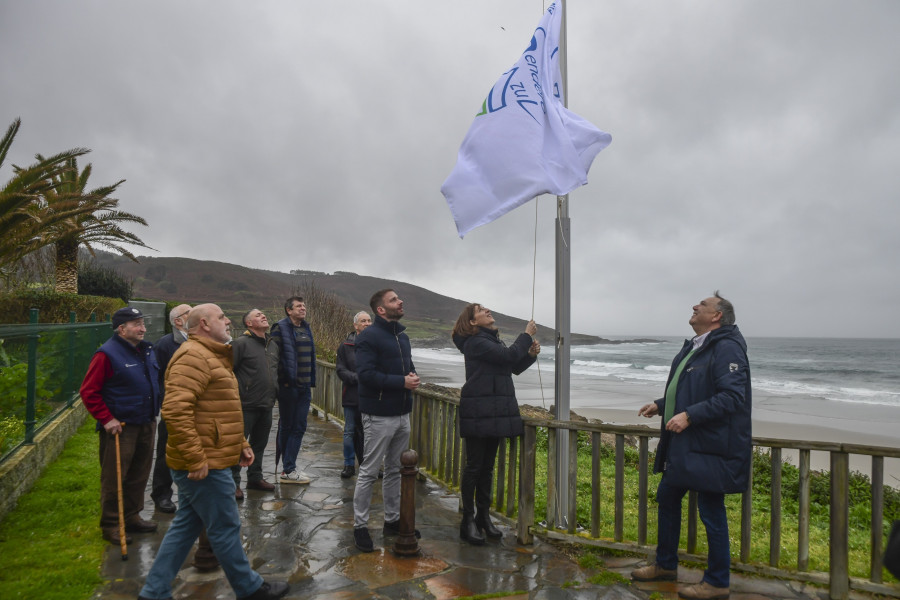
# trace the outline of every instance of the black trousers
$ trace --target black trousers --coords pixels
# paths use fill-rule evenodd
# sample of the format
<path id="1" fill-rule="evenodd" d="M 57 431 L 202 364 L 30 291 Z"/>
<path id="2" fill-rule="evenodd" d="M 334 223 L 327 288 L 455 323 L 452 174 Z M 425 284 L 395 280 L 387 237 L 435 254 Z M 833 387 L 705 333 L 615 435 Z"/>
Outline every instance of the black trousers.
<path id="1" fill-rule="evenodd" d="M 168 436 L 165 421 L 160 419 L 157 429 L 157 436 L 155 456 L 151 488 L 151 497 L 155 503 L 165 499 L 171 500 L 173 493 L 173 481 L 170 470 L 166 462 L 166 448 Z"/>
<path id="2" fill-rule="evenodd" d="M 488 512 L 491 498 L 494 465 L 501 438 L 495 437 L 469 437 L 465 439 L 466 445 L 466 461 L 461 484 L 461 491 L 463 507 L 463 512 L 468 515 L 474 515 L 476 506 L 479 512 Z"/>

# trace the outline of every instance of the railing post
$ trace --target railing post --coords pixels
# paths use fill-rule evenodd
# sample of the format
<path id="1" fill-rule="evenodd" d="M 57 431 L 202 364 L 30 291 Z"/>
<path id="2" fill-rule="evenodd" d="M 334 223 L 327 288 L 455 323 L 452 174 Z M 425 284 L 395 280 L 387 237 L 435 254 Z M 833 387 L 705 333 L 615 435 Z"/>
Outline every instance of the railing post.
<path id="1" fill-rule="evenodd" d="M 601 447 L 602 441 L 600 432 L 594 432 L 591 434 L 592 448 L 591 475 L 591 536 L 595 538 L 600 537 L 601 523 L 600 525 L 601 513 L 601 468 L 602 464 L 601 457 Z"/>
<path id="2" fill-rule="evenodd" d="M 514 492 L 516 488 L 519 458 L 519 437 L 511 437 L 509 440 L 509 457 L 506 488 L 507 492 L 506 511 L 506 516 L 511 517 L 515 508 L 516 495 Z"/>
<path id="3" fill-rule="evenodd" d="M 687 512 L 688 516 L 687 533 L 687 540 L 686 551 L 690 554 L 695 554 L 696 550 L 698 527 L 698 493 L 692 490 L 688 492 L 688 507 Z"/>
<path id="4" fill-rule="evenodd" d="M 617 433 L 615 437 L 615 466 L 614 489 L 615 508 L 614 519 L 614 541 L 621 542 L 624 536 L 624 435 Z"/>
<path id="5" fill-rule="evenodd" d="M 742 493 L 741 508 L 740 558 L 740 562 L 747 563 L 750 561 L 751 552 L 752 530 L 752 512 L 753 468 L 751 467 L 748 479 L 747 489 Z M 755 454 L 751 457 L 751 461 L 755 459 Z"/>
<path id="6" fill-rule="evenodd" d="M 547 529 L 552 531 L 556 528 L 558 512 L 557 475 L 558 457 L 557 434 L 557 428 L 548 426 L 547 477 L 547 488 L 546 517 Z"/>
<path id="7" fill-rule="evenodd" d="M 807 571 L 809 564 L 809 539 L 810 517 L 810 449 L 801 449 L 799 455 L 799 488 L 798 511 L 798 571 Z"/>
<path id="8" fill-rule="evenodd" d="M 771 453 L 771 468 L 770 525 L 770 533 L 769 566 L 777 567 L 780 561 L 781 539 L 781 518 L 782 496 L 782 457 L 781 448 L 772 448 Z"/>
<path id="9" fill-rule="evenodd" d="M 535 489 L 536 436 L 537 430 L 535 426 L 525 425 L 522 447 L 522 458 L 520 465 L 517 523 L 517 543 L 525 545 L 533 544 L 533 536 L 530 529 L 534 521 Z"/>
<path id="10" fill-rule="evenodd" d="M 829 595 L 832 600 L 847 600 L 849 593 L 849 474 L 849 456 L 846 452 L 832 451 L 831 456 L 830 546 L 830 584 Z"/>
<path id="11" fill-rule="evenodd" d="M 35 406 L 37 363 L 37 347 L 40 336 L 37 326 L 38 322 L 38 309 L 31 307 L 29 317 L 29 322 L 32 326 L 27 337 L 27 361 L 26 402 L 25 435 L 25 444 L 33 444 L 34 440 L 36 419 Z"/>
<path id="12" fill-rule="evenodd" d="M 870 578 L 872 582 L 882 583 L 883 523 L 884 497 L 883 483 L 884 471 L 884 457 L 872 455 L 872 474 L 871 481 L 872 487 L 871 516 L 871 559 Z"/>
<path id="13" fill-rule="evenodd" d="M 578 442 L 579 432 L 577 429 L 569 431 L 569 437 L 568 452 L 569 456 L 567 481 L 570 492 L 568 495 L 567 518 L 567 530 L 569 534 L 574 534 L 577 526 L 577 480 Z"/>
<path id="14" fill-rule="evenodd" d="M 638 511 L 638 545 L 642 546 L 646 545 L 647 536 L 648 502 L 649 442 L 648 437 L 643 435 L 639 437 L 639 488 Z"/>

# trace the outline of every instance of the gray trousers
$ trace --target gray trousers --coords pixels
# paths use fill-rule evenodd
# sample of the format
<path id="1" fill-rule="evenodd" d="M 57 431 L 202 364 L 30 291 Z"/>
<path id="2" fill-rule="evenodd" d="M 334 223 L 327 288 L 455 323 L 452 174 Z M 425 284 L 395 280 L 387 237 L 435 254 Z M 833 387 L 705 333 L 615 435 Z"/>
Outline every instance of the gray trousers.
<path id="1" fill-rule="evenodd" d="M 409 414 L 397 416 L 378 416 L 363 413 L 362 418 L 364 434 L 364 458 L 358 473 L 354 496 L 354 528 L 367 527 L 373 488 L 383 461 L 384 465 L 384 476 L 382 484 L 382 493 L 384 505 L 384 522 L 392 522 L 399 519 L 401 468 L 400 460 L 402 452 L 409 448 L 410 426 Z"/>

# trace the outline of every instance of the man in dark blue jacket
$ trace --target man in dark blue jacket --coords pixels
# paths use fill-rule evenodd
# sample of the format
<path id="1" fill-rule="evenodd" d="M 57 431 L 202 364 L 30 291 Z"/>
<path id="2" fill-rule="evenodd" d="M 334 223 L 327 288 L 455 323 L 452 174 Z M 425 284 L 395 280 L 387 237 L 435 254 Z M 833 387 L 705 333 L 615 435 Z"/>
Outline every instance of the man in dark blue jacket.
<path id="1" fill-rule="evenodd" d="M 364 460 L 360 467 L 354 495 L 354 534 L 356 547 L 365 552 L 373 552 L 374 546 L 367 527 L 373 486 L 378 477 L 379 468 L 384 461 L 384 474 L 382 494 L 384 505 L 384 536 L 397 535 L 399 530 L 400 486 L 400 456 L 409 447 L 410 425 L 409 413 L 412 409 L 412 391 L 418 388 L 420 382 L 412 362 L 409 338 L 399 322 L 403 315 L 403 302 L 393 290 L 385 289 L 375 293 L 369 301 L 375 317 L 373 324 L 357 335 L 355 352 L 358 381 L 359 404 L 364 430 Z"/>
<path id="2" fill-rule="evenodd" d="M 164 378 L 167 367 L 172 357 L 183 342 L 187 340 L 188 336 L 187 324 L 191 306 L 187 304 L 181 304 L 172 309 L 169 314 L 169 320 L 172 328 L 172 332 L 163 336 L 154 344 L 153 349 L 159 368 L 159 386 L 161 398 L 160 405 L 164 397 L 164 391 L 165 385 Z M 153 471 L 151 490 L 151 496 L 158 511 L 166 513 L 175 513 L 176 507 L 172 500 L 174 483 L 169 469 L 166 463 L 165 452 L 168 436 L 164 420 L 160 419 L 157 430 L 156 459 Z"/>
<path id="3" fill-rule="evenodd" d="M 356 472 L 355 468 L 357 461 L 361 464 L 364 457 L 364 439 L 362 421 L 358 406 L 358 379 L 356 371 L 355 345 L 357 335 L 373 323 L 367 311 L 360 311 L 354 316 L 353 323 L 354 331 L 350 333 L 338 349 L 336 353 L 336 371 L 339 378 L 342 382 L 342 405 L 345 419 L 343 443 L 344 467 L 340 474 L 343 479 L 352 477 Z"/>
<path id="4" fill-rule="evenodd" d="M 294 295 L 286 300 L 284 306 L 286 317 L 273 325 L 270 332 L 270 343 L 267 350 L 272 352 L 273 361 L 278 364 L 277 371 L 279 422 L 277 436 L 277 445 L 282 451 L 283 470 L 279 478 L 281 484 L 310 484 L 310 476 L 297 468 L 297 459 L 307 427 L 307 419 L 311 401 L 311 388 L 315 387 L 316 365 L 316 352 L 312 331 L 306 319 L 307 309 L 304 299 Z"/>
<path id="5" fill-rule="evenodd" d="M 730 550 L 724 494 L 745 492 L 749 483 L 752 450 L 750 369 L 744 339 L 736 325 L 733 305 L 717 293 L 694 306 L 690 323 L 697 336 L 687 341 L 672 363 L 664 397 L 641 408 L 638 414 L 648 417 L 663 415 L 654 471 L 663 473 L 657 492 L 658 510 L 658 542 L 655 562 L 632 572 L 633 579 L 641 581 L 676 580 L 683 496 L 690 490 L 697 492 L 700 517 L 706 528 L 709 549 L 708 564 L 701 582 L 679 590 L 679 596 L 692 599 L 728 598 L 729 594 Z"/>

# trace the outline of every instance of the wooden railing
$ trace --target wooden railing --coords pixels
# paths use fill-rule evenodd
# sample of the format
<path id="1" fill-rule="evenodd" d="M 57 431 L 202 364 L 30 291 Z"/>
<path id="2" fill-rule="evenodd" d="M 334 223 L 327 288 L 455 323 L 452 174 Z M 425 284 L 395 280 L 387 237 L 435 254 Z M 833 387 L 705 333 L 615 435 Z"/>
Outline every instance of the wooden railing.
<path id="1" fill-rule="evenodd" d="M 763 438 L 753 438 L 754 447 L 770 454 L 771 480 L 768 563 L 751 562 L 752 524 L 752 480 L 740 500 L 740 540 L 737 559 L 731 563 L 734 570 L 824 585 L 834 600 L 846 600 L 851 589 L 900 598 L 900 585 L 883 583 L 881 558 L 884 538 L 884 458 L 900 458 L 900 449 L 846 444 Z M 493 507 L 498 513 L 514 520 L 519 543 L 530 544 L 534 535 L 558 540 L 650 555 L 654 547 L 648 544 L 648 511 L 651 475 L 651 441 L 660 435 L 656 428 L 563 421 L 526 419 L 524 436 L 501 443 L 497 461 Z M 419 453 L 419 465 L 429 476 L 450 488 L 458 488 L 464 463 L 464 442 L 458 435 L 458 399 L 420 390 L 415 395 L 410 446 Z M 851 455 L 871 456 L 871 535 L 868 578 L 849 576 L 849 488 Z M 829 561 L 828 571 L 809 571 L 810 525 L 810 452 L 824 452 L 830 454 Z M 797 558 L 794 568 L 782 568 L 782 450 L 797 452 L 799 479 L 797 530 Z M 590 523 L 580 530 L 577 517 L 578 463 L 578 432 L 590 436 Z M 332 365 L 321 362 L 313 402 L 326 413 L 342 418 L 340 382 Z M 626 475 L 634 470 L 626 469 L 626 438 L 635 441 L 637 448 L 637 523 L 635 539 L 625 539 Z M 569 501 L 566 507 L 556 506 L 557 463 L 556 441 L 559 430 L 569 430 L 569 462 L 565 467 Z M 612 515 L 601 501 L 602 488 L 609 483 L 601 477 L 603 435 L 613 436 L 614 470 Z M 686 546 L 679 556 L 691 562 L 706 563 L 706 557 L 696 553 L 698 524 L 696 493 L 689 493 Z M 546 437 L 547 459 L 546 472 L 541 482 L 536 480 L 539 433 Z M 544 521 L 536 522 L 536 503 L 546 507 Z M 602 525 L 611 523 L 612 536 L 601 536 Z M 557 515 L 565 515 L 565 529 L 557 527 Z M 539 488 L 546 491 L 539 504 L 535 492 Z"/>

